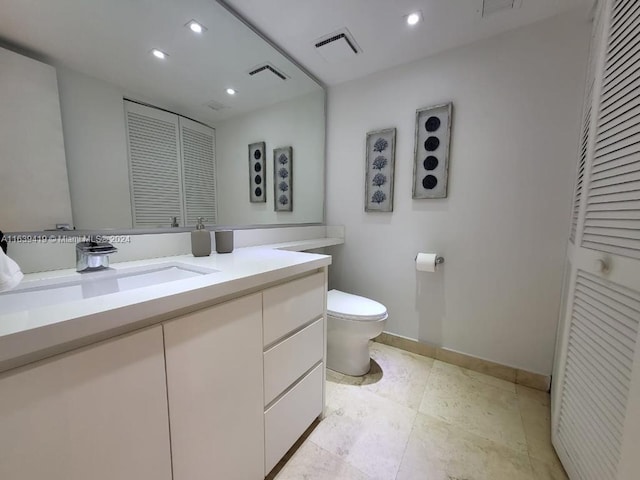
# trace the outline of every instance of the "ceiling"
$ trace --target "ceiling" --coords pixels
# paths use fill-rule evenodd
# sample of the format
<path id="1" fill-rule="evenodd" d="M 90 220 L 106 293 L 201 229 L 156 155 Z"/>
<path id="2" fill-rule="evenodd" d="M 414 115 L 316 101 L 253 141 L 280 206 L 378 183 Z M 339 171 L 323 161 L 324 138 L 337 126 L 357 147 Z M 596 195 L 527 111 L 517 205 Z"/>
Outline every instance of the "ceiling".
<path id="1" fill-rule="evenodd" d="M 121 87 L 126 95 L 211 124 L 221 119 L 266 106 L 319 89 L 318 85 L 284 56 L 269 45 L 225 8 L 212 0 L 0 0 L 0 44 L 56 66 L 64 66 Z M 290 78 L 283 82 L 267 71 L 254 76 L 249 76 L 248 71 L 267 62 Z M 201 35 L 194 34 L 184 24 L 195 18 L 208 29 Z M 155 47 L 167 52 L 169 57 L 161 62 L 149 53 Z M 216 112 L 205 104 L 213 101 L 229 107 Z M 226 94 L 227 87 L 234 87 L 239 92 L 233 97 Z"/>
<path id="2" fill-rule="evenodd" d="M 0 44 L 58 66 L 65 66 L 121 87 L 127 96 L 212 124 L 229 117 L 311 92 L 319 87 L 282 54 L 270 46 L 219 3 L 225 3 L 256 27 L 325 84 L 333 85 L 412 61 L 546 18 L 583 4 L 588 4 L 593 0 L 514 0 L 521 7 L 481 17 L 483 0 L 228 0 L 218 2 L 211 0 L 0 0 Z M 314 44 L 317 39 L 346 27 L 363 52 L 346 60 L 329 62 L 317 53 Z M 249 76 L 248 71 L 267 62 L 290 78 L 280 82 L 272 74 Z M 414 27 L 406 26 L 404 15 L 420 10 L 425 20 Z M 208 27 L 202 35 L 196 36 L 184 26 L 192 18 Z M 169 53 L 168 59 L 160 62 L 149 53 L 155 47 Z M 212 101 L 228 108 L 216 112 L 206 105 Z M 239 93 L 232 97 L 224 93 L 227 87 L 234 87 Z M 490 0 L 502 3 L 510 0 Z"/>
<path id="3" fill-rule="evenodd" d="M 591 0 L 515 0 L 516 9 L 500 11 L 482 18 L 483 0 L 225 0 L 229 5 L 325 84 L 333 85 L 426 57 L 445 50 L 473 42 L 556 15 L 578 6 L 591 4 Z M 363 52 L 343 61 L 328 62 L 315 51 L 315 40 L 345 27 L 348 29 Z M 407 25 L 404 16 L 419 9 L 425 20 L 412 28 Z"/>

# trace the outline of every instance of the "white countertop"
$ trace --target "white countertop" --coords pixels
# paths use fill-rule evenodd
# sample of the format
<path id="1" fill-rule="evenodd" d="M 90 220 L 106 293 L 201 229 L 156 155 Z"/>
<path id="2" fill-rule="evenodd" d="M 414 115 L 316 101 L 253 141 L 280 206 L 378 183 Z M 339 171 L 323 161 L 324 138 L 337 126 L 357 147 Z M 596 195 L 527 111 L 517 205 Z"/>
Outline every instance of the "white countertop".
<path id="1" fill-rule="evenodd" d="M 208 257 L 196 257 L 186 255 L 112 264 L 114 270 L 174 262 L 219 270 L 215 273 L 49 306 L 0 315 L 0 371 L 28 363 L 67 350 L 168 319 L 193 310 L 194 306 L 203 305 L 235 296 L 244 292 L 258 289 L 262 286 L 329 265 L 332 261 L 330 256 L 279 250 L 293 245 L 272 245 L 268 247 L 240 248 L 229 254 L 213 254 Z M 68 279 L 82 276 L 71 269 L 25 275 L 23 282 L 60 277 Z M 305 245 L 305 249 L 326 246 L 325 242 L 311 247 Z"/>

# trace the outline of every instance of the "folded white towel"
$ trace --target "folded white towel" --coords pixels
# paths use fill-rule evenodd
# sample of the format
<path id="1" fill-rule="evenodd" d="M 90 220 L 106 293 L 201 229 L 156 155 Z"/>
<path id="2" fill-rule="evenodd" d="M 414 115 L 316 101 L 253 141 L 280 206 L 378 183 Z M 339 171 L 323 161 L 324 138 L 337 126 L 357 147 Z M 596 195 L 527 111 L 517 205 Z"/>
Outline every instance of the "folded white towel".
<path id="1" fill-rule="evenodd" d="M 0 292 L 10 290 L 16 287 L 20 283 L 23 278 L 23 274 L 16 262 L 7 256 L 0 247 Z"/>

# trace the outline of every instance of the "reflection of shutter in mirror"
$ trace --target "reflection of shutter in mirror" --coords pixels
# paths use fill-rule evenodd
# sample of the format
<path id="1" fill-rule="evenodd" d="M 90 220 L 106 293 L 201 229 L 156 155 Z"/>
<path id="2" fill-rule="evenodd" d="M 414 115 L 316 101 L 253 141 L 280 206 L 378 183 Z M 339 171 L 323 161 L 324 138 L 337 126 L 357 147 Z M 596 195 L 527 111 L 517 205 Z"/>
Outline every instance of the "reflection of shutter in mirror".
<path id="1" fill-rule="evenodd" d="M 166 111 L 129 101 L 125 101 L 127 116 L 127 134 L 134 227 L 170 227 L 170 218 L 177 217 L 179 226 L 196 226 L 198 217 L 204 217 L 204 224 L 216 224 L 215 143 L 214 130 L 207 126 Z"/>
<path id="2" fill-rule="evenodd" d="M 216 223 L 216 196 L 214 130 L 200 124 L 181 117 L 180 119 L 185 208 L 186 212 L 186 226 L 196 226 L 198 217 L 204 217 L 204 223 L 208 225 Z"/>
<path id="3" fill-rule="evenodd" d="M 184 221 L 182 206 L 181 175 L 179 164 L 178 131 L 178 116 L 130 102 L 125 102 L 127 113 L 127 134 L 130 169 L 130 177 L 134 223 L 134 227 L 169 227 L 169 218 L 176 216 L 182 226 Z"/>

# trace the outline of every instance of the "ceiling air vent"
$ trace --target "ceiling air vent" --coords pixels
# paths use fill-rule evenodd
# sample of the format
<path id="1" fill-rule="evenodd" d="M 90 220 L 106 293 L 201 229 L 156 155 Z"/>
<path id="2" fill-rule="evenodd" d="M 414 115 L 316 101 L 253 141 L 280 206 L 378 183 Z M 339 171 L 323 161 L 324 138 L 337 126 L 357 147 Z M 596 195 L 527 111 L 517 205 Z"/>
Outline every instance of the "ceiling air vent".
<path id="1" fill-rule="evenodd" d="M 522 4 L 522 0 L 483 0 L 482 16 L 485 17 L 492 14 L 502 11 L 515 9 L 520 8 Z"/>
<path id="2" fill-rule="evenodd" d="M 216 101 L 212 100 L 205 105 L 215 111 L 219 111 L 223 110 L 231 108 L 230 107 Z"/>
<path id="3" fill-rule="evenodd" d="M 349 31 L 346 28 L 320 38 L 314 42 L 316 52 L 326 60 L 330 62 L 334 62 L 344 60 L 362 52 Z"/>
<path id="4" fill-rule="evenodd" d="M 255 67 L 248 72 L 250 76 L 254 76 L 260 74 L 271 74 L 276 76 L 281 80 L 285 81 L 289 78 L 283 73 L 270 64 L 267 63 L 262 65 Z"/>

